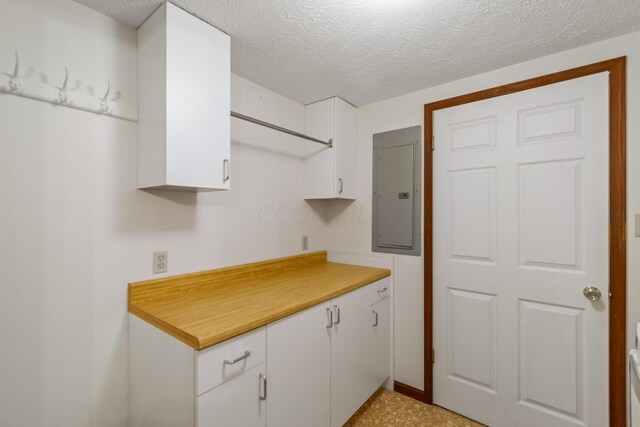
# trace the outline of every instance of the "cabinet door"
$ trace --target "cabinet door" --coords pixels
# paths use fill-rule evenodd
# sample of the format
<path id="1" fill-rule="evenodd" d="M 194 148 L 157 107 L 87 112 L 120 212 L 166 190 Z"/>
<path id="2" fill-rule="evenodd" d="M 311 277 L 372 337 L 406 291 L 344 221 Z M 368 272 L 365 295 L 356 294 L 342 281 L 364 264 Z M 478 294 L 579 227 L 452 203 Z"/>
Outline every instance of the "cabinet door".
<path id="1" fill-rule="evenodd" d="M 333 149 L 313 142 L 305 142 L 304 199 L 329 199 L 333 198 L 350 199 L 356 199 L 357 183 L 357 112 L 356 108 L 338 97 L 328 99 L 305 106 L 305 132 L 311 136 L 324 140 L 333 139 Z"/>
<path id="2" fill-rule="evenodd" d="M 329 316 L 330 304 L 325 303 L 295 314 L 267 326 L 267 360 L 269 372 L 268 391 L 268 425 L 280 427 L 327 427 L 330 423 L 331 403 L 330 396 L 330 371 L 331 325 Z"/>
<path id="3" fill-rule="evenodd" d="M 230 36 L 170 3 L 164 3 L 138 30 L 137 64 L 138 68 L 138 104 L 139 114 L 137 146 L 137 169 L 138 188 L 150 188 L 189 191 L 229 190 L 230 119 Z"/>
<path id="4" fill-rule="evenodd" d="M 370 291 L 369 287 L 364 287 L 332 300 L 334 311 L 334 323 L 331 341 L 331 426 L 335 427 L 343 425 L 371 395 L 371 376 L 369 372 L 369 364 L 372 320 L 371 305 L 366 299 Z"/>
<path id="5" fill-rule="evenodd" d="M 333 148 L 313 142 L 304 141 L 304 199 L 321 199 L 334 198 L 336 194 L 336 171 L 335 167 L 336 157 L 336 143 Z M 305 133 L 316 138 L 327 141 L 334 138 L 335 124 L 335 98 L 331 98 L 305 106 Z"/>
<path id="6" fill-rule="evenodd" d="M 167 184 L 208 189 L 229 189 L 228 163 L 230 152 L 230 38 L 224 33 L 169 3 L 167 7 L 167 61 L 166 65 L 167 117 L 166 129 L 167 135 L 166 164 Z"/>
<path id="7" fill-rule="evenodd" d="M 340 98 L 335 98 L 335 138 L 336 180 L 336 198 L 345 199 L 356 199 L 357 189 L 357 109 Z"/>
<path id="8" fill-rule="evenodd" d="M 370 347 L 369 354 L 370 372 L 370 389 L 371 393 L 375 392 L 390 376 L 390 354 L 391 350 L 390 333 L 391 322 L 390 321 L 390 298 L 385 298 L 371 306 L 371 324 L 369 329 Z"/>
<path id="9" fill-rule="evenodd" d="M 241 375 L 199 396 L 197 400 L 197 427 L 266 427 L 266 401 L 260 398 L 266 393 L 264 375 L 266 379 L 265 363 L 262 363 Z"/>

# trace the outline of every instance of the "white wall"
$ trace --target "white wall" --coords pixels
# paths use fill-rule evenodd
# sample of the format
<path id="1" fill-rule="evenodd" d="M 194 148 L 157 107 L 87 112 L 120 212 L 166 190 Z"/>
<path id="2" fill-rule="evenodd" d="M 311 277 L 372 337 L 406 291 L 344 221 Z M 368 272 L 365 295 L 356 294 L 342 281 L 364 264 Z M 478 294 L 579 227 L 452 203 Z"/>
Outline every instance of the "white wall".
<path id="1" fill-rule="evenodd" d="M 358 111 L 358 158 L 359 184 L 358 200 L 351 205 L 335 207 L 327 245 L 334 250 L 370 251 L 372 164 L 372 135 L 379 132 L 423 124 L 424 104 L 435 101 L 553 72 L 625 55 L 628 59 L 627 81 L 628 87 L 628 212 L 629 224 L 633 224 L 633 212 L 640 212 L 640 141 L 639 121 L 640 113 L 640 33 L 632 34 L 527 62 L 361 107 Z M 423 390 L 423 290 L 422 257 L 396 256 L 394 264 L 395 271 L 395 379 Z M 628 226 L 628 344 L 632 347 L 635 322 L 640 321 L 640 257 L 640 240 L 634 237 L 633 227 Z"/>
<path id="2" fill-rule="evenodd" d="M 168 249 L 170 275 L 300 253 L 301 234 L 309 235 L 310 251 L 326 248 L 325 223 L 302 199 L 302 145 L 297 139 L 232 118 L 232 163 L 233 185 L 231 191 L 210 193 L 143 192 L 135 189 L 135 123 L 105 117 L 0 94 L 0 426 L 125 426 L 127 422 L 127 282 L 151 278 L 151 251 Z M 64 0 L 0 0 L 0 73 L 13 69 L 13 49 L 21 49 L 23 62 L 32 68 L 28 83 L 44 74 L 54 82 L 62 79 L 65 63 L 71 68 L 73 88 L 80 78 L 82 92 L 95 85 L 101 93 L 109 76 L 123 103 L 135 103 L 135 31 L 73 2 Z M 300 131 L 305 127 L 303 106 L 235 76 L 232 80 L 232 109 Z M 7 86 L 6 76 L 0 74 L 0 86 Z"/>
<path id="3" fill-rule="evenodd" d="M 169 275 L 299 253 L 301 234 L 309 234 L 311 250 L 326 248 L 359 252 L 370 252 L 371 200 L 371 134 L 422 123 L 424 103 L 622 55 L 628 55 L 628 215 L 640 211 L 640 152 L 638 120 L 640 116 L 640 32 L 359 108 L 359 198 L 355 203 L 340 201 L 306 204 L 302 199 L 302 146 L 294 138 L 232 119 L 232 159 L 233 189 L 228 192 L 195 194 L 135 191 L 135 124 L 0 94 L 0 425 L 124 426 L 127 422 L 126 283 L 151 278 L 151 251 L 169 249 Z M 124 104 L 135 105 L 135 31 L 68 0 L 0 0 L 0 73 L 13 70 L 13 49 L 20 49 L 28 82 L 46 80 L 59 85 L 65 65 L 70 66 L 73 86 L 84 93 L 101 92 L 110 77 Z M 422 389 L 422 260 L 417 257 L 395 256 L 395 379 Z M 232 109 L 302 131 L 304 122 L 303 106 L 233 75 L 232 84 Z M 629 326 L 640 320 L 640 262 L 640 243 L 629 226 Z M 0 86 L 6 86 L 6 77 L 0 74 Z"/>

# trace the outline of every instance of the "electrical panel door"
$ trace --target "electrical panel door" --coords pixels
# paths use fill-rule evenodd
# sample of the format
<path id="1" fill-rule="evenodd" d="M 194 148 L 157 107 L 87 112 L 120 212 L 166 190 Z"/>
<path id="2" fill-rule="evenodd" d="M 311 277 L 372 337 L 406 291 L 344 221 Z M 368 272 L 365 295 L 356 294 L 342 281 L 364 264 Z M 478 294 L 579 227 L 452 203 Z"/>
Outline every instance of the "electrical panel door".
<path id="1" fill-rule="evenodd" d="M 421 251 L 421 173 L 421 126 L 380 133 L 373 136 L 373 210 L 372 251 L 412 255 L 420 255 Z"/>

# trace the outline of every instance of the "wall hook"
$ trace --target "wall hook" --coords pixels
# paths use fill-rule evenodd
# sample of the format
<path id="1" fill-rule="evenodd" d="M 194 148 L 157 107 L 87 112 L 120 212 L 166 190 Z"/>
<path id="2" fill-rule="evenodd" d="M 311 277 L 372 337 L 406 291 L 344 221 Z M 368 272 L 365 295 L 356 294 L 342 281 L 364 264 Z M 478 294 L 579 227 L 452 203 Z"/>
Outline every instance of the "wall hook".
<path id="1" fill-rule="evenodd" d="M 15 53 L 15 62 L 14 71 L 9 80 L 9 85 L 10 89 L 12 92 L 16 92 L 20 90 L 21 85 L 18 81 L 19 67 L 20 64 L 19 51 L 16 50 L 14 53 Z"/>
<path id="2" fill-rule="evenodd" d="M 18 76 L 20 67 L 19 55 L 19 51 L 14 51 L 15 57 L 15 61 L 14 70 L 12 74 L 6 73 L 1 73 L 9 77 L 9 92 L 17 93 L 21 89 L 21 85 L 18 80 Z"/>
<path id="3" fill-rule="evenodd" d="M 108 114 L 110 111 L 109 99 L 108 98 L 110 93 L 111 87 L 111 82 L 109 78 L 107 81 L 107 89 L 105 95 L 101 98 L 100 99 L 100 112 L 104 114 Z"/>
<path id="4" fill-rule="evenodd" d="M 59 89 L 58 96 L 60 104 L 67 105 L 69 102 L 68 92 L 67 88 L 69 76 L 69 70 L 68 66 L 65 66 L 65 78 L 63 84 Z"/>

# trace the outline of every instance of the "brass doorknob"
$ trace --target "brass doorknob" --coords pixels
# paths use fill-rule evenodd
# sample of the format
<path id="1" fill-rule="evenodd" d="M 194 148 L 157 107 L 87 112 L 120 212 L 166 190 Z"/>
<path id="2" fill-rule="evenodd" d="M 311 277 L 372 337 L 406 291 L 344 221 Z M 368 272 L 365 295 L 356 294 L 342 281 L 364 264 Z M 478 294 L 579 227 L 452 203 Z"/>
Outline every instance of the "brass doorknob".
<path id="1" fill-rule="evenodd" d="M 591 286 L 587 286 L 583 289 L 583 293 L 585 297 L 591 301 L 596 301 L 600 299 L 601 297 L 601 292 L 597 287 Z"/>

